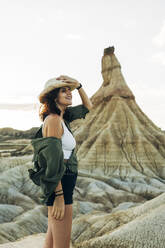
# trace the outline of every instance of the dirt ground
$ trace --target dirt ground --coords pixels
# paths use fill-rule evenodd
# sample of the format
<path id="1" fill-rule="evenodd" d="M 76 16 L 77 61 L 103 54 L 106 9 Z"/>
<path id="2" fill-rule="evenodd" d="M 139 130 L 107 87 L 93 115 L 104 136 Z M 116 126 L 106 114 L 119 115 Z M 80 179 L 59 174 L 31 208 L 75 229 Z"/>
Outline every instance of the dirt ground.
<path id="1" fill-rule="evenodd" d="M 27 248 L 32 247 L 39 248 L 43 247 L 44 242 L 45 238 L 45 234 L 43 233 L 39 233 L 41 234 L 36 234 L 28 236 L 24 238 L 17 240 L 19 241 L 13 242 L 2 244 L 1 243 L 0 248 Z M 70 244 L 70 248 L 75 248 L 71 245 L 73 244 Z"/>

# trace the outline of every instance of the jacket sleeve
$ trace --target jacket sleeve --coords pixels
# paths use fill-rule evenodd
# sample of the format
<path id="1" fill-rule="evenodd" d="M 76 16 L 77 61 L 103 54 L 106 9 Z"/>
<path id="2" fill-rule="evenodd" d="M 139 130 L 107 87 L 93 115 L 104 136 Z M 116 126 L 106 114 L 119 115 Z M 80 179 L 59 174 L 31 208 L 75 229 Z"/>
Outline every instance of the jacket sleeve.
<path id="1" fill-rule="evenodd" d="M 74 120 L 82 118 L 86 119 L 85 118 L 86 115 L 89 111 L 87 107 L 86 108 L 84 104 L 80 104 L 76 106 L 71 107 L 73 106 L 67 108 L 69 112 L 70 116 L 70 122 L 72 122 Z"/>
<path id="2" fill-rule="evenodd" d="M 51 142 L 40 152 L 39 159 L 39 164 L 43 167 L 44 165 L 45 169 L 45 173 L 40 177 L 40 183 L 41 189 L 43 193 L 43 198 L 42 196 L 43 201 L 41 202 L 45 202 L 48 198 L 54 191 L 62 177 L 65 171 L 66 167 L 64 164 L 64 157 L 61 142 L 60 144 L 60 140 L 55 140 Z"/>

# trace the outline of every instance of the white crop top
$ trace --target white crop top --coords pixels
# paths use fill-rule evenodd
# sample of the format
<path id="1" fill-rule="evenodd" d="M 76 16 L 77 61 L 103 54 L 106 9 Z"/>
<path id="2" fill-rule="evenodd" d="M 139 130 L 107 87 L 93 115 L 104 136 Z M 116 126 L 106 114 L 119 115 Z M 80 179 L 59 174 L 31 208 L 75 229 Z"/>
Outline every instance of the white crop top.
<path id="1" fill-rule="evenodd" d="M 62 146 L 64 154 L 64 159 L 68 159 L 70 156 L 72 151 L 75 147 L 76 145 L 76 141 L 72 134 L 68 129 L 64 122 L 62 120 L 63 128 L 64 128 L 64 132 L 61 138 L 62 140 Z"/>
<path id="2" fill-rule="evenodd" d="M 64 155 L 64 159 L 68 159 L 70 156 L 72 151 L 75 147 L 76 145 L 76 141 L 72 134 L 68 129 L 64 122 L 65 121 L 61 121 L 63 126 L 64 131 L 62 136 L 61 137 L 62 143 L 62 147 Z M 42 135 L 43 133 L 43 128 L 44 124 L 42 127 Z"/>

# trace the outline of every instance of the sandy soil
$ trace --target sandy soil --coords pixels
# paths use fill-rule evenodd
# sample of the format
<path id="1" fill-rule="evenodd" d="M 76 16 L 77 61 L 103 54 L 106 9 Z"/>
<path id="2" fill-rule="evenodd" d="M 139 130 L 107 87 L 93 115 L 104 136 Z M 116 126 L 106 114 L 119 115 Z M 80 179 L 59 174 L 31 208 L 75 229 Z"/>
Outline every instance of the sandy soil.
<path id="1" fill-rule="evenodd" d="M 45 238 L 45 234 L 43 233 L 39 233 L 41 234 L 36 234 L 28 236 L 24 238 L 17 240 L 19 241 L 13 242 L 2 244 L 1 243 L 0 248 L 29 248 L 29 247 L 42 248 L 43 246 L 43 245 Z M 70 248 L 75 248 L 71 245 L 73 244 L 70 244 Z"/>

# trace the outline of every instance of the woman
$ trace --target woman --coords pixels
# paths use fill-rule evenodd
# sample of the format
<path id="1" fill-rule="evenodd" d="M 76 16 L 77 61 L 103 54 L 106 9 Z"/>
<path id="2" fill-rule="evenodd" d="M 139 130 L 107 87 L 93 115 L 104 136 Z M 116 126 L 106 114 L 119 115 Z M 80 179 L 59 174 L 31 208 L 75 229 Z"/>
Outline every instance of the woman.
<path id="1" fill-rule="evenodd" d="M 43 107 L 40 113 L 40 117 L 44 122 L 42 127 L 42 131 L 43 137 L 55 137 L 62 140 L 62 146 L 64 158 L 64 164 L 67 165 L 67 163 L 70 159 L 72 152 L 75 148 L 76 142 L 68 125 L 72 120 L 80 118 L 85 118 L 86 113 L 92 108 L 92 104 L 90 100 L 83 89 L 81 84 L 76 80 L 65 75 L 61 75 L 60 77 L 53 79 L 49 80 L 45 85 L 44 89 L 39 96 L 40 103 L 43 103 Z M 44 245 L 44 248 L 69 248 L 70 244 L 72 225 L 72 205 L 73 201 L 72 197 L 77 178 L 77 173 L 73 173 L 67 167 L 67 172 L 63 176 L 54 190 L 55 190 L 48 199 L 46 203 L 48 207 L 48 228 Z M 72 104 L 72 90 L 77 89 L 84 104 L 72 107 L 67 107 Z"/>

